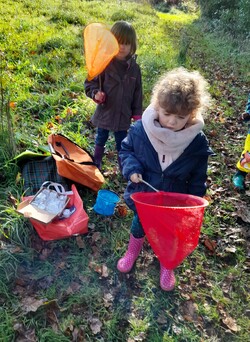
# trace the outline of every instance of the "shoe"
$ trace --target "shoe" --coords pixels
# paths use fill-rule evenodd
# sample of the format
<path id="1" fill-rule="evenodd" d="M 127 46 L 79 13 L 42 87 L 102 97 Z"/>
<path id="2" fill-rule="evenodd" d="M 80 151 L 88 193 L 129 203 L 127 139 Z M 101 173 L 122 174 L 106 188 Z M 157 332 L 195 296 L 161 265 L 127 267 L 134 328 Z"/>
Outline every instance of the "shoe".
<path id="1" fill-rule="evenodd" d="M 233 177 L 233 183 L 236 188 L 240 190 L 245 190 L 245 177 L 243 175 L 239 174 L 235 174 Z"/>
<path id="2" fill-rule="evenodd" d="M 175 281 L 174 271 L 172 270 L 166 269 L 161 263 L 160 266 L 160 285 L 162 289 L 162 290 L 166 291 L 170 291 L 174 289 L 175 285 Z"/>
<path id="3" fill-rule="evenodd" d="M 142 248 L 144 240 L 144 237 L 140 238 L 135 238 L 131 233 L 127 251 L 123 257 L 118 261 L 117 268 L 120 272 L 125 273 L 129 272 L 132 268 Z"/>

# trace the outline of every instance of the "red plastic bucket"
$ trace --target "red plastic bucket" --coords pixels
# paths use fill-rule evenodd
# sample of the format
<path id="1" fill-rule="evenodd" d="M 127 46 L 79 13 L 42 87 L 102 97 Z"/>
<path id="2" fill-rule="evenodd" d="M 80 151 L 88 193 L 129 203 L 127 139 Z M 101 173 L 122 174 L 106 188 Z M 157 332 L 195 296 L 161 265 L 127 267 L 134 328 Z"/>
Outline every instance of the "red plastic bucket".
<path id="1" fill-rule="evenodd" d="M 131 194 L 131 197 L 135 203 L 139 218 L 144 229 L 145 233 L 152 248 L 161 263 L 168 269 L 174 269 L 197 247 L 199 239 L 200 231 L 203 219 L 205 207 L 209 204 L 208 201 L 200 197 L 191 195 L 177 193 L 158 191 L 160 192 L 143 192 Z"/>

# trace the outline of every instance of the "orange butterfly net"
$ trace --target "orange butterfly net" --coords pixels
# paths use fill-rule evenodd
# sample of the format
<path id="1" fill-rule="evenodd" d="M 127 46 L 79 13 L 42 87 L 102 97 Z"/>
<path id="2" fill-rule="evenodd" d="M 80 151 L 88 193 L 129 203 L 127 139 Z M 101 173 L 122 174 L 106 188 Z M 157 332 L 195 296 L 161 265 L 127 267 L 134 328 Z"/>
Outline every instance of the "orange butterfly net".
<path id="1" fill-rule="evenodd" d="M 84 43 L 86 64 L 88 73 L 87 79 L 90 81 L 91 80 L 102 72 L 106 67 L 112 59 L 119 51 L 119 46 L 117 41 L 115 37 L 111 32 L 106 25 L 99 23 L 90 23 L 84 30 Z"/>

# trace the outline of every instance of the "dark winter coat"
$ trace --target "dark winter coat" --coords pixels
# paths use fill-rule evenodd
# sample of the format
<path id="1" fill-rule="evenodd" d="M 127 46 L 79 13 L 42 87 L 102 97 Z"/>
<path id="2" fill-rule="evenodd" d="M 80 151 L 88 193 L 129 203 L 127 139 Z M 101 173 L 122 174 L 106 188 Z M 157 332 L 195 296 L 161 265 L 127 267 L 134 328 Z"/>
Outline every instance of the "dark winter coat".
<path id="1" fill-rule="evenodd" d="M 113 131 L 120 131 L 127 130 L 130 126 L 132 116 L 142 116 L 142 88 L 141 73 L 139 65 L 136 62 L 136 56 L 132 56 L 126 63 L 125 61 L 124 70 L 117 60 L 112 60 L 101 75 L 101 89 L 106 95 L 106 99 L 104 103 L 98 104 L 95 112 L 91 120 L 94 126 Z M 94 95 L 100 88 L 99 77 L 97 77 L 91 81 L 85 80 L 85 91 L 87 96 L 93 99 Z"/>
<path id="2" fill-rule="evenodd" d="M 143 127 L 141 120 L 131 127 L 127 137 L 123 140 L 121 149 L 119 154 L 121 159 L 123 174 L 129 181 L 125 191 L 124 198 L 128 206 L 135 211 L 135 206 L 130 196 L 132 193 L 144 191 L 148 192 L 152 190 L 146 185 L 142 183 L 133 183 L 129 180 L 131 175 L 135 173 L 141 174 L 143 179 L 157 189 L 169 192 L 175 192 L 195 195 L 200 197 L 204 196 L 206 189 L 207 168 L 208 162 L 208 156 L 213 154 L 213 151 L 209 148 L 208 141 L 203 132 L 199 133 L 181 155 L 163 171 L 158 160 L 158 155 L 149 140 Z"/>

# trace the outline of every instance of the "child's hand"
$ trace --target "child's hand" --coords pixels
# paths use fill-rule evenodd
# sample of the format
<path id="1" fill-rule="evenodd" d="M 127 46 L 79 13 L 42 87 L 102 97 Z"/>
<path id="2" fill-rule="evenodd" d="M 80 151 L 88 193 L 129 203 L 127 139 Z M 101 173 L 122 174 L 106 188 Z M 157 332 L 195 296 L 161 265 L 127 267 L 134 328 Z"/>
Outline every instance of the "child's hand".
<path id="1" fill-rule="evenodd" d="M 98 91 L 94 96 L 94 101 L 99 104 L 104 103 L 106 98 L 106 94 L 104 92 L 100 91 Z"/>
<path id="2" fill-rule="evenodd" d="M 134 183 L 139 183 L 141 181 L 142 177 L 142 175 L 140 174 L 135 173 L 131 175 L 130 180 Z"/>

